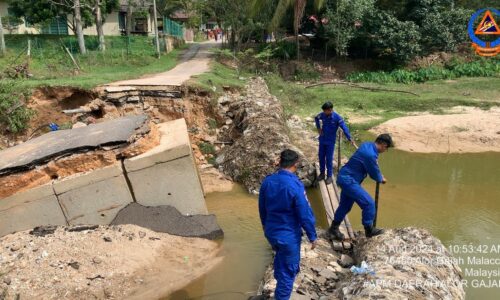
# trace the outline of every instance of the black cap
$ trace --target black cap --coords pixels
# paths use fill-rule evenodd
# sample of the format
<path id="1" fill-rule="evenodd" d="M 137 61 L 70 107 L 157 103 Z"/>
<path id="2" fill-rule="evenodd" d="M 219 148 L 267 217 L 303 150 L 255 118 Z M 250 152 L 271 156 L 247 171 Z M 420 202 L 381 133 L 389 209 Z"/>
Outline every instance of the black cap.
<path id="1" fill-rule="evenodd" d="M 385 134 L 381 134 L 376 138 L 375 142 L 380 144 L 384 143 L 385 144 L 389 147 L 394 147 L 394 144 L 392 138 L 389 133 L 383 133 Z"/>
<path id="2" fill-rule="evenodd" d="M 324 103 L 321 108 L 323 109 L 321 110 L 333 109 L 333 105 L 331 101 L 328 101 Z"/>
<path id="3" fill-rule="evenodd" d="M 289 149 L 285 149 L 285 150 L 281 152 L 280 157 L 280 167 L 283 168 L 288 168 L 292 166 L 298 161 L 299 157 L 298 153 L 294 151 Z"/>

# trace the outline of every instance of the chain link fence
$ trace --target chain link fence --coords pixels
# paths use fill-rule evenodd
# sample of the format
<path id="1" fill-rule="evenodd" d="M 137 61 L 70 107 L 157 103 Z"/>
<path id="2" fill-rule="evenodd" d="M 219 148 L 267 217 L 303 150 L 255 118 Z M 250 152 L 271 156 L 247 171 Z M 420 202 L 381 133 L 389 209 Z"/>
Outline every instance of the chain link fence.
<path id="1" fill-rule="evenodd" d="M 62 35 L 27 35 L 15 34 L 15 35 L 5 35 L 6 48 L 13 52 L 27 52 L 29 49 L 31 57 L 39 57 L 50 56 L 59 53 L 64 53 L 67 49 L 73 54 L 79 53 L 79 48 L 76 36 Z M 128 55 L 155 55 L 154 37 L 140 36 L 107 36 L 105 39 L 106 52 L 118 53 Z M 99 50 L 99 42 L 97 36 L 85 36 L 85 41 L 86 49 L 90 52 Z"/>

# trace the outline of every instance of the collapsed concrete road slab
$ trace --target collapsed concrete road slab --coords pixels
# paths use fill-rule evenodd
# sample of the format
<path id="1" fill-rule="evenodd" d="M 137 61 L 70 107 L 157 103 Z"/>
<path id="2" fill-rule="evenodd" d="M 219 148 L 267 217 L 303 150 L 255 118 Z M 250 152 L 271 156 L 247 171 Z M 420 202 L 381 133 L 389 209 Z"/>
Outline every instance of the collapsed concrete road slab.
<path id="1" fill-rule="evenodd" d="M 157 206 L 143 206 L 137 203 L 131 203 L 120 211 L 112 222 L 112 225 L 132 224 L 147 228 L 157 232 L 163 232 L 178 236 L 189 237 L 196 237 L 209 239 L 213 240 L 218 239 L 223 237 L 223 230 L 218 226 L 215 215 L 205 215 L 183 216 L 176 208 L 167 205 Z"/>
<path id="2" fill-rule="evenodd" d="M 159 138 L 150 148 L 139 147 L 128 152 L 137 155 L 126 160 L 123 151 L 110 150 L 115 159 L 111 165 L 90 170 L 85 168 L 93 165 L 74 159 L 73 164 L 83 163 L 83 171 L 53 180 L 50 183 L 21 191 L 0 200 L 0 236 L 10 233 L 44 225 L 110 224 L 119 211 L 129 204 L 135 202 L 147 206 L 171 206 L 179 215 L 166 225 L 173 227 L 171 233 L 186 236 L 219 237 L 219 229 L 214 216 L 199 216 L 187 217 L 194 215 L 204 215 L 208 214 L 201 183 L 191 150 L 191 146 L 185 120 L 181 119 L 156 125 L 143 124 L 143 116 L 127 118 L 123 124 L 126 128 L 117 129 L 115 120 L 102 123 L 99 130 L 94 129 L 84 134 L 95 135 L 97 140 L 113 143 L 124 141 L 126 145 L 131 145 L 128 139 L 142 129 L 141 124 L 148 127 L 149 134 L 141 134 L 141 138 L 134 145 L 147 142 L 149 136 L 153 135 Z M 72 136 L 67 145 L 62 141 L 50 139 L 38 138 L 45 142 L 32 143 L 30 147 L 48 146 L 48 141 L 52 141 L 66 151 L 77 151 L 76 145 L 87 145 L 91 143 L 76 141 L 71 132 L 75 132 L 79 135 L 83 134 L 79 129 L 67 130 L 70 134 L 61 135 L 62 139 Z M 23 149 L 28 155 L 16 162 L 27 161 L 27 157 L 41 157 L 49 152 L 39 151 L 35 148 L 35 154 L 28 153 L 28 149 Z M 189 222 L 183 227 L 173 226 L 178 221 Z M 82 140 L 91 141 L 92 137 L 84 136 Z M 113 134 L 116 130 L 123 132 L 117 135 Z M 104 139 L 107 134 L 115 138 Z M 171 214 L 159 217 L 168 219 Z M 17 176 L 16 173 L 3 176 Z M 97 142 L 92 145 L 103 145 Z M 110 122 L 114 126 L 106 126 Z"/>
<path id="3" fill-rule="evenodd" d="M 67 225 L 65 217 L 60 207 L 57 199 L 55 195 L 51 184 L 47 184 L 0 200 L 0 236 L 19 231 L 29 229 L 42 224 L 49 225 Z"/>
<path id="4" fill-rule="evenodd" d="M 121 165 L 115 165 L 81 175 L 72 176 L 53 183 L 54 190 L 60 203 L 69 224 L 69 225 L 86 224 L 98 224 L 102 225 L 109 224 L 115 217 L 118 212 L 129 203 L 133 202 L 133 198 L 131 194 L 122 170 Z"/>
<path id="5" fill-rule="evenodd" d="M 129 116 L 70 130 L 63 130 L 51 132 L 14 147 L 1 151 L 0 160 L 0 175 L 20 171 L 32 169 L 37 165 L 45 163 L 56 157 L 60 156 L 66 153 L 73 153 L 86 150 L 92 150 L 97 148 L 125 143 L 131 139 L 138 131 L 141 127 L 145 126 L 144 130 L 148 130 L 147 125 L 147 115 L 139 115 L 137 116 Z"/>
<path id="6" fill-rule="evenodd" d="M 185 215 L 208 214 L 201 183 L 192 154 L 186 123 L 184 119 L 179 119 L 174 121 L 159 124 L 160 137 L 160 145 L 141 155 L 125 160 L 124 165 L 133 190 L 137 203 L 147 206 L 171 205 Z"/>

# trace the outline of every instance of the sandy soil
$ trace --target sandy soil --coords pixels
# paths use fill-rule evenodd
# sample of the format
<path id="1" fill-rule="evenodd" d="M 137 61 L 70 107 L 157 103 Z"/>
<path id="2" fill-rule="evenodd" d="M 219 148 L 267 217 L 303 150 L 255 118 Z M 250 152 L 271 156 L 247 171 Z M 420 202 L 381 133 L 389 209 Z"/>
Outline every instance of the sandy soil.
<path id="1" fill-rule="evenodd" d="M 500 152 L 500 107 L 495 107 L 487 111 L 474 108 L 457 107 L 449 111 L 453 114 L 439 115 L 423 115 L 402 117 L 390 120 L 370 130 L 377 134 L 385 132 L 391 133 L 395 142 L 397 148 L 406 151 L 425 153 L 472 153 L 492 151 Z"/>
<path id="2" fill-rule="evenodd" d="M 228 192 L 232 190 L 234 186 L 234 182 L 227 176 L 223 174 L 211 165 L 205 164 L 198 166 L 200 176 L 203 188 L 205 194 L 215 192 Z"/>
<path id="3" fill-rule="evenodd" d="M 31 235 L 28 230 L 0 238 L 0 299 L 3 294 L 6 299 L 153 299 L 162 297 L 182 287 L 207 272 L 221 261 L 222 257 L 217 257 L 220 248 L 217 243 L 203 239 L 178 237 L 163 233 L 158 233 L 133 225 L 119 225 L 75 232 L 71 232 L 60 227 L 52 234 L 41 237 Z"/>

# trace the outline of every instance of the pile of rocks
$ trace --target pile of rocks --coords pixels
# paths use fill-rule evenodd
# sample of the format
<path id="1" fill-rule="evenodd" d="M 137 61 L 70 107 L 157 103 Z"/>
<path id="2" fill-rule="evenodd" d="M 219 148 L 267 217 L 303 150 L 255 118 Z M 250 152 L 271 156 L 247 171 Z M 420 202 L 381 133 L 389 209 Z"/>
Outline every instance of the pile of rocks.
<path id="1" fill-rule="evenodd" d="M 295 281 L 293 289 L 292 299 L 308 299 L 331 299 L 340 285 L 350 272 L 349 268 L 353 265 L 354 261 L 348 253 L 343 253 L 340 251 L 333 251 L 330 243 L 325 237 L 324 231 L 318 230 L 319 235 L 318 244 L 313 251 L 309 242 L 304 238 L 301 248 L 301 257 L 300 272 Z M 266 272 L 261 298 L 266 299 L 274 296 L 274 292 L 276 287 L 276 281 L 273 276 L 273 269 L 271 265 Z"/>
<path id="2" fill-rule="evenodd" d="M 349 274 L 336 291 L 337 298 L 342 299 L 448 299 L 465 299 L 465 294 L 462 284 L 462 273 L 456 261 L 439 240 L 431 235 L 427 230 L 409 227 L 400 229 L 392 229 L 381 235 L 370 239 L 360 238 L 354 252 L 354 256 L 357 262 L 366 261 L 375 271 L 374 276 Z"/>
<path id="3" fill-rule="evenodd" d="M 368 239 L 359 233 L 351 254 L 347 252 L 342 253 L 342 247 L 336 247 L 335 242 L 332 246 L 325 238 L 323 232 L 319 231 L 318 247 L 314 250 L 310 250 L 310 245 L 307 241 L 303 240 L 301 252 L 301 270 L 294 283 L 292 299 L 395 299 L 465 299 L 465 293 L 462 284 L 462 273 L 456 261 L 438 239 L 434 237 L 425 229 L 409 228 L 387 230 L 383 235 Z M 273 276 L 273 269 L 271 265 L 266 272 L 261 293 L 256 299 L 267 299 L 273 296 L 276 285 L 276 281 Z M 360 265 L 362 261 L 366 262 L 371 269 L 362 274 L 356 274 L 349 269 L 354 265 Z"/>
<path id="4" fill-rule="evenodd" d="M 307 160 L 300 150 L 291 143 L 282 106 L 278 99 L 269 93 L 266 83 L 262 78 L 252 78 L 246 87 L 246 95 L 228 94 L 218 99 L 218 111 L 221 117 L 225 119 L 225 123 L 219 131 L 219 140 L 232 145 L 224 147 L 216 159 L 216 164 L 222 172 L 230 176 L 236 181 L 243 183 L 250 192 L 256 194 L 264 177 L 276 170 L 280 152 L 285 149 L 292 149 L 300 153 L 301 158 L 297 174 L 306 187 L 311 185 L 315 177 L 315 170 L 313 164 Z"/>

